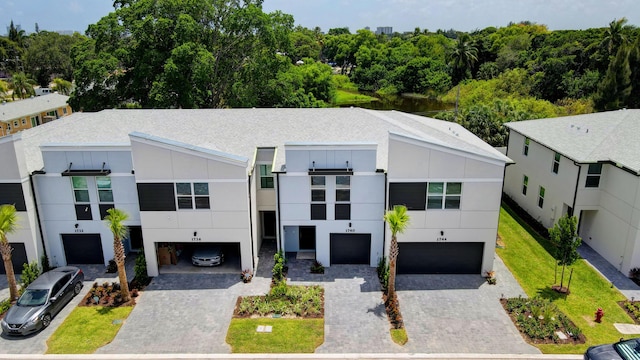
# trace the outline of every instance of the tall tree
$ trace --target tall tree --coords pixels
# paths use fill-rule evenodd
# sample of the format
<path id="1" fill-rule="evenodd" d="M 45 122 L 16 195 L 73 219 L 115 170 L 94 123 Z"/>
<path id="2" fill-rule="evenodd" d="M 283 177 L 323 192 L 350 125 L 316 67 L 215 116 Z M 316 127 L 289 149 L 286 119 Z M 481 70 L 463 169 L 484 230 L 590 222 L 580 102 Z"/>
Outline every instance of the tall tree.
<path id="1" fill-rule="evenodd" d="M 453 81 L 458 83 L 458 86 L 456 99 L 454 120 L 457 120 L 458 108 L 460 89 L 460 82 L 470 76 L 472 67 L 477 59 L 477 49 L 471 42 L 471 37 L 466 33 L 459 36 L 450 54 L 450 62 L 453 72 Z"/>
<path id="2" fill-rule="evenodd" d="M 53 90 L 58 92 L 59 93 L 64 95 L 68 95 L 71 93 L 72 87 L 72 83 L 61 78 L 55 78 L 53 79 L 54 87 L 53 85 Z"/>
<path id="3" fill-rule="evenodd" d="M 619 47 L 627 43 L 629 38 L 623 32 L 624 27 L 628 20 L 624 16 L 623 18 L 611 21 L 605 31 L 605 36 L 602 43 L 606 45 L 609 55 L 611 56 L 617 53 Z"/>
<path id="4" fill-rule="evenodd" d="M 15 99 L 16 94 L 22 99 L 26 98 L 30 96 L 35 95 L 35 91 L 33 87 L 36 83 L 36 82 L 28 77 L 28 76 L 21 72 L 22 73 L 14 73 L 9 81 L 9 87 L 13 90 L 12 94 L 12 98 Z"/>
<path id="5" fill-rule="evenodd" d="M 24 45 L 25 31 L 14 26 L 13 20 L 11 20 L 10 25 L 8 31 L 8 39 L 14 42 L 19 45 L 17 46 L 23 47 Z"/>
<path id="6" fill-rule="evenodd" d="M 277 54 L 289 46 L 289 34 L 293 26 L 293 17 L 280 12 L 266 13 L 262 12 L 262 0 L 122 0 L 113 2 L 116 10 L 87 28 L 90 43 L 76 47 L 74 54 L 76 88 L 70 101 L 74 108 L 92 110 L 121 106 L 131 101 L 145 107 L 217 108 L 228 106 L 228 99 L 234 97 L 235 84 L 258 85 L 263 77 L 277 75 L 262 66 L 271 65 Z"/>
<path id="7" fill-rule="evenodd" d="M 388 299 L 391 301 L 395 301 L 395 289 L 396 269 L 397 259 L 399 252 L 399 248 L 397 238 L 397 234 L 404 232 L 408 225 L 410 218 L 405 205 L 395 205 L 392 210 L 387 211 L 384 216 L 384 220 L 389 226 L 392 235 L 391 239 L 389 261 L 389 272 L 388 295 Z"/>
<path id="8" fill-rule="evenodd" d="M 566 214 L 557 220 L 559 221 L 553 226 L 555 227 L 549 229 L 549 236 L 552 242 L 556 246 L 555 255 L 556 261 L 558 265 L 562 266 L 562 272 L 560 286 L 560 290 L 563 290 L 563 285 L 565 270 L 566 266 L 572 266 L 579 257 L 577 250 L 582 240 L 577 233 L 577 217 Z"/>
<path id="9" fill-rule="evenodd" d="M 13 249 L 9 243 L 7 236 L 16 231 L 17 227 L 18 218 L 16 209 L 14 205 L 0 205 L 0 253 L 2 257 L 5 269 L 10 292 L 10 300 L 13 301 L 18 298 L 18 290 L 12 260 L 12 253 Z"/>
<path id="10" fill-rule="evenodd" d="M 124 223 L 129 217 L 127 213 L 122 210 L 114 208 L 107 210 L 108 215 L 103 218 L 113 235 L 114 259 L 117 265 L 122 297 L 124 302 L 127 302 L 131 300 L 129 289 L 125 266 L 125 252 L 123 244 L 123 240 L 129 235 L 128 227 Z"/>
<path id="11" fill-rule="evenodd" d="M 55 77 L 61 77 L 67 79 L 72 79 L 73 74 L 73 70 L 71 58 L 71 48 L 76 44 L 84 40 L 86 38 L 78 33 L 71 35 L 62 35 L 55 32 L 42 31 L 35 34 L 31 34 L 24 42 L 28 45 L 23 55 L 25 70 L 41 87 L 48 87 L 51 80 Z"/>
<path id="12" fill-rule="evenodd" d="M 627 101 L 632 89 L 631 78 L 631 70 L 629 62 L 629 54 L 630 50 L 628 46 L 621 46 L 618 51 L 615 58 L 611 61 L 603 80 L 601 82 L 594 97 L 594 103 L 596 108 L 600 110 L 616 110 L 626 106 Z"/>

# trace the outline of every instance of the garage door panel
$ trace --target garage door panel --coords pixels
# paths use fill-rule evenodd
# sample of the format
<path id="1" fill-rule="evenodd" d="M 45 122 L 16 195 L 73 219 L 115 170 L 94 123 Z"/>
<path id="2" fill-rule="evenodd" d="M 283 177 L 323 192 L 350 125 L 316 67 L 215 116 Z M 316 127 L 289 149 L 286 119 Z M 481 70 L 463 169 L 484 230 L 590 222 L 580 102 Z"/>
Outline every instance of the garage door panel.
<path id="1" fill-rule="evenodd" d="M 330 257 L 331 265 L 344 264 L 370 264 L 371 234 L 330 234 Z"/>
<path id="2" fill-rule="evenodd" d="M 398 274 L 480 274 L 481 270 L 484 246 L 484 243 L 476 242 L 444 243 L 421 242 L 419 243 L 399 243 L 399 251 L 397 268 Z"/>
<path id="3" fill-rule="evenodd" d="M 62 240 L 67 264 L 104 264 L 104 256 L 100 234 L 62 234 Z"/>
<path id="4" fill-rule="evenodd" d="M 18 274 L 22 274 L 23 265 L 28 262 L 26 253 L 26 249 L 24 243 L 9 243 L 13 249 L 12 256 L 12 261 L 14 273 Z M 4 266 L 4 261 L 0 261 L 0 274 L 6 274 L 6 270 Z"/>

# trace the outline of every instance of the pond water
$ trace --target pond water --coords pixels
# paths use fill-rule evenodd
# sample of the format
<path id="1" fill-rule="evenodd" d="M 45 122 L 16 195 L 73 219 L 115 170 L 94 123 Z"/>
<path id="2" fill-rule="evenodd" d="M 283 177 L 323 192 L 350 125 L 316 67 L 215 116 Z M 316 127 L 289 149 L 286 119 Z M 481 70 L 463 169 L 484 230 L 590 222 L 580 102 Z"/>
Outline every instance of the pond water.
<path id="1" fill-rule="evenodd" d="M 374 96 L 379 100 L 370 102 L 364 102 L 351 105 L 343 105 L 343 107 L 347 107 L 352 106 L 375 110 L 396 110 L 419 115 L 431 117 L 437 113 L 443 111 L 453 110 L 455 104 L 446 103 L 430 98 L 413 94 L 392 95 L 381 97 L 374 94 L 365 94 L 370 96 Z"/>

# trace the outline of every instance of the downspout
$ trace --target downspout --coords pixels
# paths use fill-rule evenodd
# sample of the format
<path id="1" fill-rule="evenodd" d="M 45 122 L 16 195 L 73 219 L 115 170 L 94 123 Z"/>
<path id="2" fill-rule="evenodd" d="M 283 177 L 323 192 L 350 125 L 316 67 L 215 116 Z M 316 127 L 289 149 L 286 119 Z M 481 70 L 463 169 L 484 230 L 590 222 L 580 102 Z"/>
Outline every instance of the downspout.
<path id="1" fill-rule="evenodd" d="M 384 172 L 384 204 L 383 215 L 387 213 L 386 212 L 389 206 L 388 203 L 388 176 L 387 172 Z M 386 234 L 387 230 L 386 222 L 383 217 L 382 225 L 383 227 L 383 251 L 382 258 L 385 259 L 386 245 Z"/>
<path id="2" fill-rule="evenodd" d="M 253 234 L 253 218 L 251 194 L 251 182 L 252 176 L 250 172 L 248 175 L 248 190 L 249 212 L 250 231 L 251 247 L 251 251 L 252 267 L 254 270 L 254 274 L 256 269 L 255 256 L 255 250 L 254 248 L 255 244 Z"/>
<path id="3" fill-rule="evenodd" d="M 575 164 L 578 168 L 578 172 L 574 193 L 574 197 L 572 205 L 572 210 L 573 214 L 571 215 L 575 215 L 576 209 L 575 207 L 577 198 L 577 193 L 579 185 L 581 170 L 581 166 L 577 163 L 574 160 L 574 166 Z M 582 220 L 582 217 L 580 216 L 578 220 L 577 229 L 578 235 L 580 232 Z"/>
<path id="4" fill-rule="evenodd" d="M 276 172 L 276 192 L 277 198 L 276 196 L 277 212 L 277 222 L 278 230 L 277 232 L 278 236 L 277 247 L 277 251 L 283 250 L 282 237 L 281 224 L 280 197 L 279 175 L 279 172 Z"/>
<path id="5" fill-rule="evenodd" d="M 33 173 L 30 173 L 29 176 L 30 187 L 34 205 L 35 210 L 36 220 L 43 248 L 43 255 L 48 259 L 46 247 L 44 239 L 44 236 L 42 228 L 41 221 L 39 213 L 39 209 L 37 203 L 35 188 L 33 181 Z"/>

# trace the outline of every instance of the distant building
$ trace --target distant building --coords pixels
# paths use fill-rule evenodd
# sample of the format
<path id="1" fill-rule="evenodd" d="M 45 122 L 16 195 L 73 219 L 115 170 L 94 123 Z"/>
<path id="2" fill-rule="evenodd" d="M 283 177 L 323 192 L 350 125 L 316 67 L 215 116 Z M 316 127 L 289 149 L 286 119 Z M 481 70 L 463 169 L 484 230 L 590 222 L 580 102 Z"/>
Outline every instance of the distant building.
<path id="1" fill-rule="evenodd" d="M 71 114 L 73 109 L 67 104 L 69 96 L 53 93 L 46 96 L 40 96 L 22 100 L 10 102 L 3 102 L 0 106 L 0 137 L 38 126 L 43 124 Z"/>
<path id="2" fill-rule="evenodd" d="M 376 35 L 384 34 L 387 35 L 391 35 L 393 32 L 393 28 L 389 26 L 387 27 L 377 27 L 376 31 Z"/>

